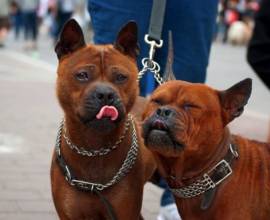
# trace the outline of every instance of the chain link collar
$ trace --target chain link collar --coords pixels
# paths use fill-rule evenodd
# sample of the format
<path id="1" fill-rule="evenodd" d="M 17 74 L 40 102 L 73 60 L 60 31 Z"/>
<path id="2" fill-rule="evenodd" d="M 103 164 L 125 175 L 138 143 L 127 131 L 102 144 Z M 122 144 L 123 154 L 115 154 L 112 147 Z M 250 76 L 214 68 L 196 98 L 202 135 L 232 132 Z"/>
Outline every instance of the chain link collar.
<path id="1" fill-rule="evenodd" d="M 72 143 L 71 141 L 66 134 L 66 129 L 64 126 L 64 131 L 63 136 L 66 143 L 70 148 L 71 150 L 75 150 L 76 152 L 77 153 L 83 156 L 93 157 L 98 156 L 102 156 L 106 155 L 119 146 L 122 142 L 125 137 L 126 134 L 130 124 L 131 119 L 130 115 L 128 115 L 128 119 L 125 124 L 125 128 L 123 133 L 121 136 L 118 141 L 116 141 L 114 145 L 101 148 L 97 150 L 86 150 L 85 147 L 80 147 Z M 86 147 L 89 149 L 94 148 L 92 147 Z"/>
<path id="2" fill-rule="evenodd" d="M 93 192 L 95 190 L 102 191 L 107 188 L 118 183 L 121 179 L 125 177 L 127 174 L 132 168 L 136 161 L 139 149 L 137 136 L 134 121 L 131 115 L 129 115 L 129 116 L 131 123 L 131 131 L 132 139 L 131 146 L 124 161 L 122 165 L 118 171 L 111 179 L 111 180 L 104 184 L 100 183 L 89 182 L 82 180 L 77 179 L 73 176 L 71 171 L 64 159 L 60 149 L 61 145 L 61 140 L 64 123 L 64 120 L 61 122 L 58 131 L 55 148 L 57 160 L 60 167 L 68 183 L 72 186 L 74 186 L 81 190 L 85 191 L 89 191 Z"/>
<path id="3" fill-rule="evenodd" d="M 230 160 L 232 161 L 228 161 L 225 159 L 223 159 L 219 162 L 211 169 L 208 172 L 204 174 L 202 178 L 189 185 L 185 187 L 179 188 L 171 188 L 171 190 L 177 197 L 184 198 L 190 198 L 201 195 L 207 191 L 216 187 L 233 173 L 230 163 L 232 162 L 233 158 L 237 158 L 239 156 L 238 153 L 232 144 L 230 144 L 228 154 L 225 156 L 229 155 L 231 159 Z M 214 177 L 215 171 L 217 175 L 215 175 Z"/>

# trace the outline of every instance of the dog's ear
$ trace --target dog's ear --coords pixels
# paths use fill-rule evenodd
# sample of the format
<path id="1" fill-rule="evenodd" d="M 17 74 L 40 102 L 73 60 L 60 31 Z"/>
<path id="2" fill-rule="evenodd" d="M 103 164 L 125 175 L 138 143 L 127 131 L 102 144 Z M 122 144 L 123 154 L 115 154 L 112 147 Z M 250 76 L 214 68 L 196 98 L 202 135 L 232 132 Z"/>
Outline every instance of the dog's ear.
<path id="1" fill-rule="evenodd" d="M 250 97 L 252 89 L 252 81 L 250 78 L 246 78 L 248 79 L 243 80 L 229 88 L 229 89 L 222 91 L 219 92 L 219 96 L 221 104 L 222 109 L 222 113 L 224 124 L 225 125 L 227 124 L 235 118 L 240 116 L 244 110 L 244 107 L 247 103 Z"/>
<path id="2" fill-rule="evenodd" d="M 58 42 L 56 43 L 55 50 L 56 53 L 59 60 L 62 56 L 63 56 L 73 52 L 85 46 L 86 45 L 81 27 L 79 25 L 75 19 L 69 19 L 65 24 L 60 34 L 60 36 Z"/>
<path id="3" fill-rule="evenodd" d="M 117 38 L 114 44 L 114 47 L 122 53 L 131 57 L 134 59 L 136 59 L 139 53 L 138 38 L 138 30 L 136 22 L 132 21 L 130 21 L 125 25 L 123 26 L 118 34 Z"/>

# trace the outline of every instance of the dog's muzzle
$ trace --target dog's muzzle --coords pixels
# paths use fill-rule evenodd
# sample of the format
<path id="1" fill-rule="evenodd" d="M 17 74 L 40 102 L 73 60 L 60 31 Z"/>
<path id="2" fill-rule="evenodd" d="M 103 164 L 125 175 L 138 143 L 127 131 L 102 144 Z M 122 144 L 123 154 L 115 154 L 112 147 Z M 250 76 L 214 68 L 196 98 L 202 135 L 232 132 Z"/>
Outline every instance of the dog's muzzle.
<path id="1" fill-rule="evenodd" d="M 117 92 L 109 84 L 101 83 L 97 85 L 92 90 L 88 91 L 84 99 L 83 108 L 79 115 L 82 122 L 89 127 L 93 127 L 93 128 L 102 130 L 106 132 L 107 130 L 109 131 L 115 128 L 117 123 L 123 120 L 125 116 L 125 108 Z"/>
<path id="2" fill-rule="evenodd" d="M 178 150 L 182 149 L 183 145 L 177 141 L 174 134 L 175 130 L 175 110 L 165 106 L 163 107 L 164 106 L 160 107 L 153 113 L 151 117 L 146 120 L 143 126 L 143 133 L 145 141 L 147 146 L 155 149 Z"/>

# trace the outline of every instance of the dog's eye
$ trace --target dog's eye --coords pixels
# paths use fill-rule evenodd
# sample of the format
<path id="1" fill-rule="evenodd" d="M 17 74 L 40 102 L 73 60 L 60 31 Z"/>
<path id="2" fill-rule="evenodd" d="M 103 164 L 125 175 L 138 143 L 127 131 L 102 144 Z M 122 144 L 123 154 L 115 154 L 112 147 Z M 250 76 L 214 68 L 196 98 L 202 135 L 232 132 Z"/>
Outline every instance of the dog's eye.
<path id="1" fill-rule="evenodd" d="M 127 79 L 128 77 L 125 75 L 121 73 L 117 73 L 115 77 L 115 82 L 118 83 L 124 83 Z"/>
<path id="2" fill-rule="evenodd" d="M 182 104 L 184 105 L 182 106 L 185 111 L 191 110 L 193 108 L 199 108 L 199 107 L 189 103 L 184 103 L 186 104 Z"/>
<path id="3" fill-rule="evenodd" d="M 158 105 L 162 105 L 163 104 L 162 100 L 158 99 L 152 99 L 151 101 L 154 103 Z"/>
<path id="4" fill-rule="evenodd" d="M 78 81 L 85 82 L 89 80 L 89 74 L 85 71 L 79 71 L 81 72 L 77 72 L 75 75 L 75 77 Z"/>

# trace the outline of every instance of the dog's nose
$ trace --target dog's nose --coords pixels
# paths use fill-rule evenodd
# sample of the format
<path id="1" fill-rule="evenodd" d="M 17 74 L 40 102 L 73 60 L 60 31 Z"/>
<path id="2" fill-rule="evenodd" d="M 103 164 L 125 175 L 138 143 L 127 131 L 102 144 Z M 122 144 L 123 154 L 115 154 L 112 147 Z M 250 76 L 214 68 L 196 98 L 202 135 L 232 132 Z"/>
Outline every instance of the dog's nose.
<path id="1" fill-rule="evenodd" d="M 173 112 L 170 108 L 166 107 L 160 107 L 156 110 L 156 114 L 161 117 L 165 118 L 169 118 L 172 114 Z"/>
<path id="2" fill-rule="evenodd" d="M 109 105 L 113 103 L 115 99 L 115 94 L 112 88 L 108 86 L 102 85 L 101 85 L 97 87 L 95 91 L 95 96 L 98 101 L 103 104 Z"/>

